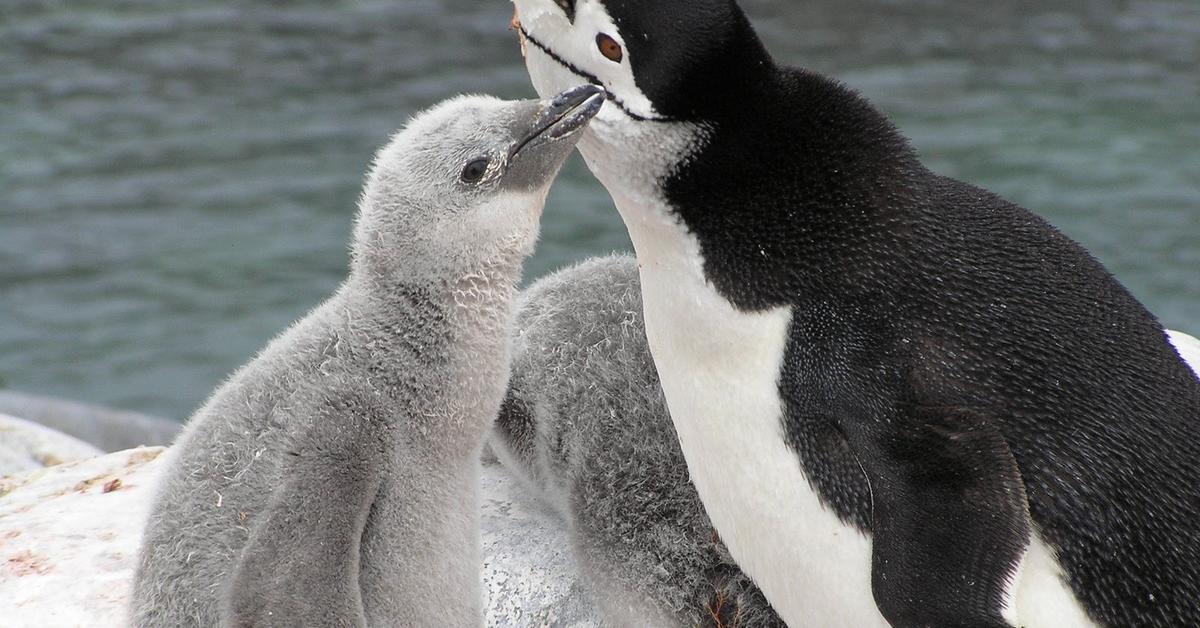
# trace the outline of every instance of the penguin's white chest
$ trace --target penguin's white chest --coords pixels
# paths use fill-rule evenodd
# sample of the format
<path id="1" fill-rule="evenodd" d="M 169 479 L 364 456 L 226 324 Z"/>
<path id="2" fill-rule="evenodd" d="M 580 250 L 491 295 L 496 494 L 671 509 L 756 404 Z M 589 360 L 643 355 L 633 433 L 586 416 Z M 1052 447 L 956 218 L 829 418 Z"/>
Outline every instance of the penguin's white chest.
<path id="1" fill-rule="evenodd" d="M 798 454 L 787 445 L 779 383 L 791 316 L 790 307 L 752 314 L 737 310 L 705 280 L 698 244 L 681 226 L 642 212 L 639 218 L 624 216 L 638 252 L 647 336 L 689 472 L 711 520 L 741 568 L 753 578 L 777 612 L 790 626 L 839 627 L 888 626 L 873 598 L 871 586 L 871 539 L 842 521 L 822 503 L 800 465 Z M 1050 549 L 1035 535 L 1008 587 L 1003 613 L 1010 624 L 1029 627 L 1084 627 L 1093 625 L 1062 580 L 1062 572 Z"/>
<path id="2" fill-rule="evenodd" d="M 675 225 L 661 224 L 640 229 L 633 236 L 639 255 L 648 338 L 691 477 L 716 528 L 743 570 L 754 579 L 776 610 L 792 626 L 852 627 L 887 626 L 871 596 L 871 541 L 822 505 L 801 468 L 797 453 L 786 444 L 778 382 L 790 318 L 789 308 L 750 314 L 736 310 L 705 281 L 696 244 Z"/>

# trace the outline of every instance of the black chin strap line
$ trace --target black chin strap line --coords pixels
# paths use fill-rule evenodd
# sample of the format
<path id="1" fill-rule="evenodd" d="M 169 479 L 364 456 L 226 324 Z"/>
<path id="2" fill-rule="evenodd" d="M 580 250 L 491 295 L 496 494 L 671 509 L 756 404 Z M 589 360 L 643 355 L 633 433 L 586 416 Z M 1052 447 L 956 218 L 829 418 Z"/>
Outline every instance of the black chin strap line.
<path id="1" fill-rule="evenodd" d="M 604 84 L 598 77 L 579 68 L 556 53 L 529 33 L 522 25 L 519 30 L 523 36 L 538 49 L 555 61 L 574 74 L 599 87 L 605 88 Z M 628 116 L 636 121 L 643 122 L 677 122 L 674 118 L 663 116 L 644 116 L 631 111 L 625 103 L 611 91 L 606 89 L 606 96 L 608 100 L 617 106 Z"/>

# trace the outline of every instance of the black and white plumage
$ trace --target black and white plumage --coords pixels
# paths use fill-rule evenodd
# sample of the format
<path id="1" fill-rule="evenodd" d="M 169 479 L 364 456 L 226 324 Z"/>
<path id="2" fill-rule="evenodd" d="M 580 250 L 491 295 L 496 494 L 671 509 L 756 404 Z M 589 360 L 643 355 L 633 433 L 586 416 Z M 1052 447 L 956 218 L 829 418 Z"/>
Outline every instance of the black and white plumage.
<path id="1" fill-rule="evenodd" d="M 645 338 L 636 260 L 626 255 L 591 259 L 541 279 L 519 295 L 515 317 L 512 373 L 508 392 L 489 444 L 500 460 L 566 520 L 583 578 L 609 626 L 721 626 L 725 628 L 783 626 L 780 619 L 717 539 L 689 476 Z"/>
<path id="2" fill-rule="evenodd" d="M 1157 320 L 1088 253 L 1037 216 L 982 189 L 929 172 L 894 126 L 862 97 L 827 77 L 774 63 L 734 0 L 515 0 L 532 82 L 542 94 L 582 78 L 607 87 L 610 101 L 580 143 L 581 152 L 622 213 L 640 262 L 648 339 L 689 468 L 709 515 L 734 556 L 789 624 L 821 626 L 1168 626 L 1200 624 L 1200 382 L 1171 345 Z"/>
<path id="3" fill-rule="evenodd" d="M 349 277 L 331 298 L 304 317 L 222 385 L 190 420 L 175 444 L 147 526 L 135 583 L 132 618 L 136 626 L 468 626 L 481 624 L 479 457 L 483 442 L 501 404 L 508 378 L 512 304 L 522 264 L 536 240 L 542 206 L 551 181 L 602 100 L 599 89 L 588 86 L 547 101 L 508 102 L 486 97 L 459 97 L 418 116 L 378 154 L 362 195 Z"/>

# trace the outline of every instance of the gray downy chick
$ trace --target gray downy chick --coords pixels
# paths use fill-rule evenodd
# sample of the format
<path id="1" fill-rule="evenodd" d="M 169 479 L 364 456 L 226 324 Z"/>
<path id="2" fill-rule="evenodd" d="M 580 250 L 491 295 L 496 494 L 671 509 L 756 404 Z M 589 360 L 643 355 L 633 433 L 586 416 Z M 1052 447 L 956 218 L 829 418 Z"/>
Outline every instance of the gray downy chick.
<path id="1" fill-rule="evenodd" d="M 751 580 L 741 572 L 717 538 L 690 479 L 645 337 L 636 259 L 622 255 L 589 260 L 541 279 L 518 296 L 510 387 L 488 445 L 502 463 L 531 486 L 569 524 L 576 557 L 609 626 L 784 626 Z"/>
<path id="2" fill-rule="evenodd" d="M 590 86 L 569 90 L 551 100 L 511 102 L 482 96 L 453 99 L 417 116 L 378 153 L 360 200 L 349 277 L 331 298 L 274 340 L 219 388 L 191 419 L 171 451 L 168 468 L 148 522 L 135 583 L 133 618 L 137 626 L 465 626 L 481 624 L 479 532 L 479 453 L 504 395 L 509 370 L 512 305 L 523 261 L 535 244 L 542 207 L 552 180 L 604 98 L 601 90 Z"/>

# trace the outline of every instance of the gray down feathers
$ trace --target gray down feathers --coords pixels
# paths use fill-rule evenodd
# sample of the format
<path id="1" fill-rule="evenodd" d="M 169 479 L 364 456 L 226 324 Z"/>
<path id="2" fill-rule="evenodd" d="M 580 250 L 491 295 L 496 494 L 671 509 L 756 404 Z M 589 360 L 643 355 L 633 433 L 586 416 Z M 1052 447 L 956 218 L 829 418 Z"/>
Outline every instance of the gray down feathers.
<path id="1" fill-rule="evenodd" d="M 636 259 L 627 255 L 592 259 L 539 280 L 518 297 L 510 388 L 489 443 L 497 456 L 566 519 L 571 528 L 575 554 L 601 608 L 612 625 L 743 626 L 783 626 L 761 594 L 738 568 L 716 537 L 688 475 L 645 338 Z"/>
<path id="2" fill-rule="evenodd" d="M 481 623 L 479 463 L 483 440 L 499 409 L 507 382 L 513 301 L 523 260 L 535 239 L 545 188 L 520 195 L 459 186 L 462 156 L 481 149 L 506 150 L 512 134 L 497 126 L 513 120 L 508 103 L 489 98 L 459 98 L 418 117 L 378 157 L 363 195 L 350 276 L 332 297 L 275 340 L 220 387 L 190 421 L 175 444 L 147 527 L 135 582 L 133 620 L 137 626 L 472 626 Z"/>
<path id="3" fill-rule="evenodd" d="M 147 527 L 135 582 L 133 620 L 137 626 L 474 626 L 480 621 L 479 455 L 484 437 L 500 410 L 492 445 L 501 459 L 555 508 L 569 524 L 579 564 L 610 624 L 616 625 L 782 625 L 717 540 L 688 477 L 644 336 L 635 260 L 622 256 L 593 260 L 545 278 L 520 296 L 514 340 L 513 301 L 523 258 L 532 250 L 545 187 L 522 194 L 462 188 L 455 183 L 460 161 L 482 143 L 511 139 L 487 121 L 512 120 L 497 99 L 464 97 L 423 114 L 381 151 L 362 197 L 350 276 L 335 295 L 281 335 L 216 391 L 191 419 L 173 448 Z"/>

